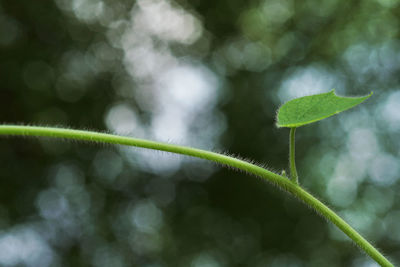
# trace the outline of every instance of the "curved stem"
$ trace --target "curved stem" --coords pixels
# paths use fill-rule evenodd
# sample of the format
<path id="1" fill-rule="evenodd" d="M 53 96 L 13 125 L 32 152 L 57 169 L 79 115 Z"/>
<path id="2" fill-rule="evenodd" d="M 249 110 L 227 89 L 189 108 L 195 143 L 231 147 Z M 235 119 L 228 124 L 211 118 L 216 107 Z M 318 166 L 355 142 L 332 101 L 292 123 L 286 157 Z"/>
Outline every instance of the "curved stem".
<path id="1" fill-rule="evenodd" d="M 298 184 L 298 176 L 296 168 L 295 159 L 295 135 L 296 127 L 292 127 L 294 128 L 290 128 L 290 138 L 289 153 L 290 171 L 290 176 L 291 180 L 297 184 Z"/>
<path id="2" fill-rule="evenodd" d="M 0 125 L 0 135 L 12 135 L 35 136 L 62 138 L 95 142 L 124 145 L 164 151 L 186 155 L 200 158 L 212 161 L 233 167 L 261 177 L 293 195 L 314 209 L 321 215 L 333 223 L 347 235 L 363 250 L 382 266 L 394 266 L 391 262 L 384 257 L 381 253 L 340 217 L 329 208 L 297 184 L 292 182 L 286 178 L 256 165 L 239 159 L 209 151 L 194 148 L 128 137 L 96 132 L 77 130 L 58 128 L 10 125 Z"/>

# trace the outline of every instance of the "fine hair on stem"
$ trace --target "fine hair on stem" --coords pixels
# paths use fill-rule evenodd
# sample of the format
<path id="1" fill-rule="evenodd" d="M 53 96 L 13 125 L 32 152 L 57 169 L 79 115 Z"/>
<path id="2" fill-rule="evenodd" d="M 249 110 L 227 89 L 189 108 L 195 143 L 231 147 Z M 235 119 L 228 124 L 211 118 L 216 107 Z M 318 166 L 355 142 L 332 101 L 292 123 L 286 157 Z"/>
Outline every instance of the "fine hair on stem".
<path id="1" fill-rule="evenodd" d="M 230 156 L 200 149 L 153 141 L 98 132 L 60 128 L 27 126 L 19 125 L 0 125 L 0 135 L 13 136 L 27 136 L 42 137 L 61 138 L 82 141 L 87 141 L 130 146 L 163 151 L 185 155 L 200 158 L 211 161 L 258 176 L 273 184 L 299 199 L 313 209 L 322 216 L 334 224 L 348 236 L 364 251 L 373 259 L 382 266 L 394 266 L 388 259 L 337 214 L 327 206 L 293 181 L 293 177 L 297 177 L 294 162 L 291 162 L 291 179 L 273 172 L 255 164 Z M 291 142 L 293 136 L 293 158 L 294 156 L 294 128 L 290 136 Z"/>

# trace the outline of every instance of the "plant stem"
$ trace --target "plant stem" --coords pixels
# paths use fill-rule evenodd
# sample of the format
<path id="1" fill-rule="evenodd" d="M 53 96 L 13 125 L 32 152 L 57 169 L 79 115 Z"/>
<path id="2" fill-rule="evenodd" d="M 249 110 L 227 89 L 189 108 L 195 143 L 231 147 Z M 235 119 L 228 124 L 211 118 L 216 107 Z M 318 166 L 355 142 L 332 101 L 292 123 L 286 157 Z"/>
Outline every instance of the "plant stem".
<path id="1" fill-rule="evenodd" d="M 298 184 L 298 176 L 296 168 L 295 159 L 295 135 L 296 127 L 292 127 L 294 128 L 290 128 L 290 135 L 289 156 L 290 170 L 290 174 L 291 180 L 297 184 Z"/>
<path id="2" fill-rule="evenodd" d="M 263 178 L 284 190 L 290 193 L 314 209 L 321 215 L 333 223 L 347 235 L 363 250 L 382 266 L 395 266 L 387 259 L 373 246 L 339 216 L 333 211 L 297 184 L 280 175 L 274 173 L 254 164 L 239 159 L 209 151 L 188 147 L 152 141 L 97 132 L 59 128 L 11 125 L 0 125 L 0 135 L 12 135 L 35 136 L 72 139 L 77 140 L 132 146 L 164 151 L 196 157 L 227 165 L 247 172 Z"/>

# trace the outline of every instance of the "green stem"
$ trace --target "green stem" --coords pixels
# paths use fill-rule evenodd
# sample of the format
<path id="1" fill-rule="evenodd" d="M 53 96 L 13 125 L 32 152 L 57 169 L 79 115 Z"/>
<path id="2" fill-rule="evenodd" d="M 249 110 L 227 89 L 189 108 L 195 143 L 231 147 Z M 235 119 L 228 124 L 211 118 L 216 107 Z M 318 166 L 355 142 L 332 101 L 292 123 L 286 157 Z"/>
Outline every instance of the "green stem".
<path id="1" fill-rule="evenodd" d="M 296 128 L 294 127 L 292 128 L 290 128 L 290 137 L 289 154 L 290 170 L 290 174 L 291 180 L 297 184 L 298 184 L 298 176 L 296 168 L 295 159 L 295 134 Z"/>
<path id="2" fill-rule="evenodd" d="M 35 136 L 61 138 L 124 145 L 164 151 L 196 157 L 212 161 L 233 167 L 247 172 L 263 178 L 284 190 L 290 193 L 314 209 L 321 215 L 333 223 L 346 234 L 363 250 L 382 266 L 394 266 L 391 262 L 384 257 L 381 253 L 340 217 L 329 208 L 298 185 L 284 177 L 274 173 L 254 164 L 235 158 L 209 151 L 188 147 L 175 145 L 128 137 L 96 132 L 77 130 L 58 128 L 10 125 L 0 125 L 0 135 L 12 135 Z"/>

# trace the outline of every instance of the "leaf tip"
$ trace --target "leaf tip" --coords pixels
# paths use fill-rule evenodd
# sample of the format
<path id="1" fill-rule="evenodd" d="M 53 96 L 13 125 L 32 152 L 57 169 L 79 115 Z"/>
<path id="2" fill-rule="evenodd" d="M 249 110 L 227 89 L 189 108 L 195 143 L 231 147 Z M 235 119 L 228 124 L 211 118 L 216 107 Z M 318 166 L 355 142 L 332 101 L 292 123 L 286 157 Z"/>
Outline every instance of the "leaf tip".
<path id="1" fill-rule="evenodd" d="M 366 100 L 369 98 L 373 95 L 373 91 L 371 91 L 367 96 L 366 94 L 363 98 L 362 96 L 364 102 Z"/>

